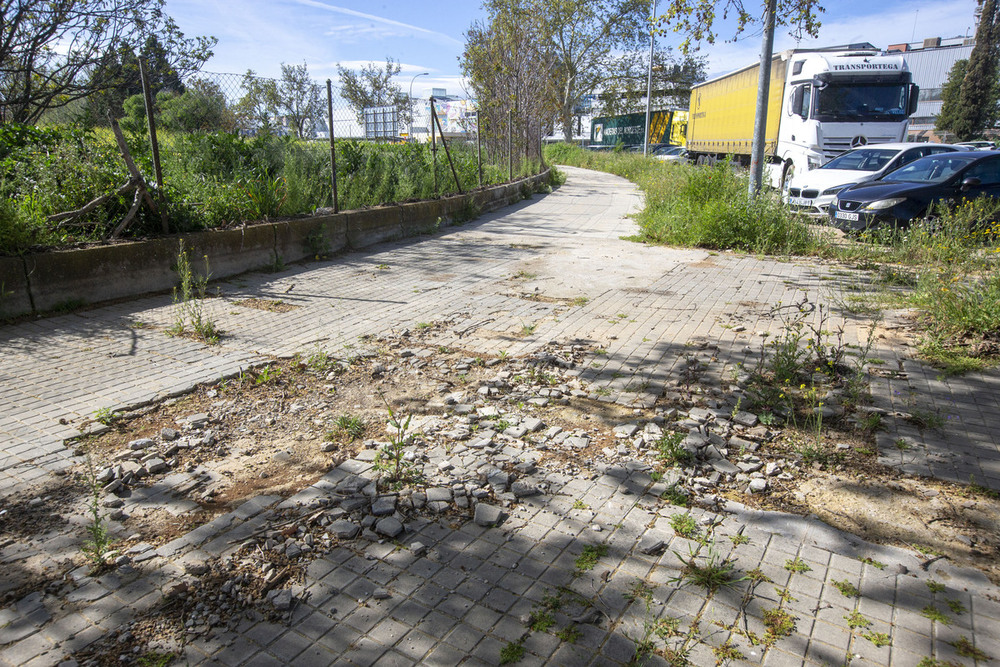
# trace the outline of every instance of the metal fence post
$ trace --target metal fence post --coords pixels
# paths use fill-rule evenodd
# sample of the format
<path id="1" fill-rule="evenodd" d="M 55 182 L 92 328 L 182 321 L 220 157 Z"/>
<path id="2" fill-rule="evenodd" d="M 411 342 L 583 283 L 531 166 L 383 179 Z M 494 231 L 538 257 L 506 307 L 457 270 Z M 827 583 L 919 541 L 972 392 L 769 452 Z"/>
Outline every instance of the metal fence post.
<path id="1" fill-rule="evenodd" d="M 447 159 L 455 181 L 456 186 L 460 194 L 464 194 L 453 162 L 445 139 L 443 133 L 443 129 L 438 118 L 435 113 L 433 120 L 437 127 L 441 138 L 441 143 L 445 151 Z"/>
<path id="2" fill-rule="evenodd" d="M 332 199 L 333 209 L 335 214 L 339 212 L 337 185 L 337 175 L 335 145 L 333 118 L 332 91 L 332 83 L 330 79 L 327 79 L 328 113 L 329 143 L 330 143 L 331 165 Z"/>
<path id="3" fill-rule="evenodd" d="M 513 121 L 513 109 L 508 109 L 508 132 L 507 143 L 508 165 L 508 169 L 509 181 L 513 181 L 513 148 L 512 143 Z"/>
<path id="4" fill-rule="evenodd" d="M 477 111 L 476 118 L 477 148 L 478 183 L 480 188 L 483 188 L 482 150 L 482 142 L 481 119 L 481 114 Z"/>
<path id="5" fill-rule="evenodd" d="M 151 144 L 151 152 L 157 189 L 157 196 L 161 219 L 163 234 L 169 234 L 169 224 L 164 201 L 162 171 L 161 167 L 154 115 L 153 101 L 145 66 L 145 57 L 140 57 L 138 61 L 147 117 L 148 130 Z"/>
<path id="6" fill-rule="evenodd" d="M 435 106 L 435 101 L 433 95 L 430 98 L 431 121 L 432 159 L 432 166 L 434 181 L 434 195 L 438 196 L 438 182 L 436 168 L 436 156 L 437 150 L 435 130 L 436 111 Z"/>

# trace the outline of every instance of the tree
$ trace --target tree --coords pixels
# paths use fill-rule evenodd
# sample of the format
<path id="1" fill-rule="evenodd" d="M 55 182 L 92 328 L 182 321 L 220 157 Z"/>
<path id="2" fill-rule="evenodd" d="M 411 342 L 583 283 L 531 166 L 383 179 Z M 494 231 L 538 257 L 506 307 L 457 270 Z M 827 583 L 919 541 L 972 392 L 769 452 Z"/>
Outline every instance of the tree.
<path id="1" fill-rule="evenodd" d="M 733 40 L 748 28 L 762 21 L 766 2 L 759 3 L 748 0 L 666 0 L 666 11 L 655 19 L 658 29 L 669 27 L 674 31 L 686 35 L 679 48 L 683 54 L 697 49 L 697 43 L 692 50 L 692 41 L 713 44 L 717 36 L 715 25 L 716 18 L 720 11 L 723 21 L 735 14 L 737 22 Z M 776 0 L 775 25 L 788 27 L 790 34 L 798 39 L 807 36 L 816 37 L 821 25 L 817 16 L 825 11 L 818 0 Z"/>
<path id="2" fill-rule="evenodd" d="M 105 79 L 104 89 L 96 89 L 85 98 L 85 107 L 76 120 L 87 126 L 106 125 L 108 114 L 120 119 L 124 114 L 124 101 L 131 96 L 143 94 L 138 57 L 130 45 L 124 45 L 105 54 L 101 66 L 95 68 L 95 77 Z M 198 70 L 212 52 L 206 50 L 198 53 L 182 49 L 181 53 L 171 54 L 156 35 L 148 35 L 142 44 L 141 52 L 153 98 L 162 90 L 181 95 L 186 90 L 181 77 Z M 98 81 L 91 81 L 94 86 Z"/>
<path id="3" fill-rule="evenodd" d="M 242 80 L 242 85 L 245 93 L 235 106 L 238 127 L 246 134 L 271 134 L 274 119 L 277 115 L 278 103 L 278 91 L 277 82 L 271 79 L 258 77 L 252 69 L 248 69 Z"/>
<path id="4" fill-rule="evenodd" d="M 961 87 L 966 75 L 968 64 L 968 59 L 962 59 L 955 62 L 942 89 L 941 95 L 942 103 L 942 108 L 935 121 L 936 130 L 941 133 L 954 133 L 954 127 L 958 117 Z"/>
<path id="5" fill-rule="evenodd" d="M 673 107 L 687 109 L 690 101 L 690 92 L 693 85 L 706 79 L 706 63 L 704 58 L 685 55 L 678 59 L 668 50 L 656 50 L 653 57 L 652 76 L 652 107 Z M 613 115 L 643 111 L 645 107 L 644 101 L 647 94 L 648 52 L 636 51 L 622 55 L 614 65 L 600 95 L 602 114 Z"/>
<path id="6" fill-rule="evenodd" d="M 980 16 L 976 34 L 976 43 L 970 55 L 959 90 L 957 106 L 946 115 L 943 107 L 944 122 L 960 141 L 967 141 L 979 137 L 985 129 L 993 127 L 997 119 L 998 85 L 997 78 L 1000 53 L 1000 18 L 997 0 L 980 0 L 979 8 Z M 943 127 L 939 116 L 938 127 Z"/>
<path id="7" fill-rule="evenodd" d="M 545 32 L 549 38 L 554 61 L 555 92 L 564 139 L 568 142 L 573 140 L 573 108 L 584 95 L 590 93 L 611 79 L 610 74 L 614 71 L 615 51 L 635 50 L 648 35 L 651 4 L 650 0 L 550 0 L 538 4 L 535 11 L 540 11 L 545 23 Z"/>
<path id="8" fill-rule="evenodd" d="M 140 53 L 148 38 L 154 36 L 170 56 L 177 72 L 199 68 L 212 54 L 215 39 L 207 37 L 186 39 L 173 21 L 163 13 L 163 0 L 0 0 L 1 15 L 0 32 L 0 122 L 33 123 L 48 109 L 62 106 L 95 93 L 113 88 L 122 81 L 122 53 Z"/>
<path id="9" fill-rule="evenodd" d="M 164 129 L 190 132 L 194 131 L 211 132 L 217 131 L 232 132 L 236 127 L 236 116 L 229 108 L 224 93 L 217 83 L 204 79 L 193 79 L 181 95 L 170 95 L 158 105 L 161 109 L 160 122 Z"/>
<path id="10" fill-rule="evenodd" d="M 482 134 L 486 149 L 495 162 L 506 153 L 508 131 L 527 156 L 537 147 L 537 138 L 547 131 L 557 113 L 552 73 L 555 63 L 550 41 L 540 10 L 540 0 L 489 0 L 485 6 L 489 15 L 486 21 L 477 21 L 466 34 L 466 45 L 460 61 L 477 104 L 478 114 L 478 129 Z"/>
<path id="11" fill-rule="evenodd" d="M 401 123 L 405 124 L 409 122 L 411 114 L 409 101 L 400 88 L 392 79 L 400 73 L 402 67 L 391 58 L 387 57 L 384 69 L 373 63 L 366 64 L 358 73 L 347 69 L 338 64 L 337 68 L 341 86 L 340 94 L 354 110 L 359 123 L 364 124 L 364 108 L 394 106 L 398 109 Z"/>
<path id="12" fill-rule="evenodd" d="M 297 138 L 302 138 L 313 135 L 312 127 L 322 116 L 322 109 L 320 101 L 320 87 L 310 79 L 306 63 L 299 65 L 288 65 L 282 62 L 281 67 L 282 75 L 276 86 L 276 106 L 278 113 L 284 117 Z"/>

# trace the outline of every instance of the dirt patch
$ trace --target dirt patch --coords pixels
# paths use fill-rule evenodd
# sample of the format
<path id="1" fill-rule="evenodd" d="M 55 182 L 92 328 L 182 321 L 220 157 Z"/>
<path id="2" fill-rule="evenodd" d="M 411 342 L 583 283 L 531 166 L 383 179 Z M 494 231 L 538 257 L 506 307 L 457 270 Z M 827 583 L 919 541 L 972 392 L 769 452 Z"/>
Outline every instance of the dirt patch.
<path id="1" fill-rule="evenodd" d="M 266 311 L 282 313 L 289 312 L 299 308 L 301 306 L 286 303 L 279 300 L 270 300 L 255 298 L 250 298 L 234 302 L 234 305 Z"/>
<path id="2" fill-rule="evenodd" d="M 759 508 L 816 516 L 829 525 L 872 542 L 914 549 L 931 559 L 942 556 L 958 565 L 982 569 L 993 582 L 1000 583 L 1000 500 L 992 493 L 950 483 L 904 475 L 894 468 L 878 463 L 873 447 L 861 434 L 831 430 L 821 446 L 815 446 L 802 434 L 788 431 L 760 451 L 763 458 L 798 461 L 799 472 L 783 480 L 776 480 L 768 495 L 752 495 L 728 490 L 725 497 Z"/>

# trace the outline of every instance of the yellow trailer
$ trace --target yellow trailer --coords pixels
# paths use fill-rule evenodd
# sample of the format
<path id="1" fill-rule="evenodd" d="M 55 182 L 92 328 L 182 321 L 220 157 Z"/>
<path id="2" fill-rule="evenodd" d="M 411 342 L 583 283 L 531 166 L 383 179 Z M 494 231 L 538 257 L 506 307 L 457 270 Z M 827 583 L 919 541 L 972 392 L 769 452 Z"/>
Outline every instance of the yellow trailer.
<path id="1" fill-rule="evenodd" d="M 759 62 L 742 69 L 697 85 L 692 88 L 687 132 L 687 145 L 689 152 L 697 154 L 749 156 L 751 152 L 759 72 Z M 788 60 L 779 55 L 772 59 L 767 121 L 765 135 L 765 156 L 774 156 L 777 147 L 779 124 L 786 79 Z"/>

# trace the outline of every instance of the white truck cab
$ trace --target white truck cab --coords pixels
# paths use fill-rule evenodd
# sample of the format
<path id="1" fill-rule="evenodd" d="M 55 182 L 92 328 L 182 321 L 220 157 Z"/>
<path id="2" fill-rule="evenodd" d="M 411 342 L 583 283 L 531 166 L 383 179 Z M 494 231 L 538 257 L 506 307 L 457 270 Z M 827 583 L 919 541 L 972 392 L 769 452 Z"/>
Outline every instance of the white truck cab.
<path id="1" fill-rule="evenodd" d="M 773 186 L 785 189 L 794 174 L 816 168 L 846 150 L 866 145 L 906 141 L 909 116 L 916 108 L 918 94 L 903 56 L 874 50 L 794 52 L 781 55 L 788 58 L 776 148 L 768 164 L 768 175 Z"/>

